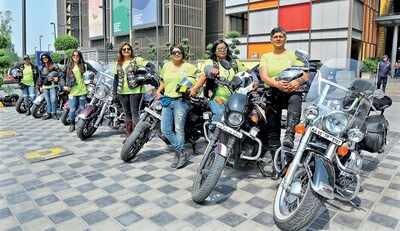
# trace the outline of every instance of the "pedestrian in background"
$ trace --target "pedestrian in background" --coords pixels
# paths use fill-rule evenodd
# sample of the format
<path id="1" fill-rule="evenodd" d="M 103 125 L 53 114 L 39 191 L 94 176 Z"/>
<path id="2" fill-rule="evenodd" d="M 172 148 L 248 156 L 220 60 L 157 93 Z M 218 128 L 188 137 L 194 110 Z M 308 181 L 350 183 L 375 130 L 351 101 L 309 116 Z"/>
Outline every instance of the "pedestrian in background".
<path id="1" fill-rule="evenodd" d="M 385 93 L 388 78 L 390 71 L 390 61 L 387 55 L 384 55 L 381 60 L 378 64 L 377 79 L 377 89 L 381 89 L 381 85 L 382 87 L 382 89 Z"/>

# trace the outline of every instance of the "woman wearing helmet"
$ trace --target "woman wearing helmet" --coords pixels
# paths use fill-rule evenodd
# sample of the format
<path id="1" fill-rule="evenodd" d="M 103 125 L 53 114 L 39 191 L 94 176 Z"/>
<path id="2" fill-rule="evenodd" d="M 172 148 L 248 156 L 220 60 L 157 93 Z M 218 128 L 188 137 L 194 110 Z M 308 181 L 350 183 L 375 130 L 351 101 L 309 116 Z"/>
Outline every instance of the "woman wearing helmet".
<path id="1" fill-rule="evenodd" d="M 44 94 L 47 106 L 47 113 L 41 118 L 44 120 L 50 119 L 52 116 L 57 119 L 57 98 L 56 93 L 57 95 L 56 87 L 59 80 L 58 75 L 59 70 L 58 66 L 53 63 L 51 58 L 48 54 L 44 53 L 40 55 L 40 60 L 42 65 L 39 72 L 39 79 L 38 83 L 40 90 L 44 92 Z"/>
<path id="2" fill-rule="evenodd" d="M 72 133 L 75 129 L 75 123 L 76 113 L 78 109 L 81 110 L 83 109 L 87 101 L 86 97 L 88 92 L 84 83 L 83 75 L 87 70 L 92 71 L 96 73 L 96 71 L 90 64 L 85 62 L 81 52 L 75 49 L 72 53 L 69 63 L 65 66 L 65 83 L 64 90 L 69 91 L 68 103 L 69 105 L 69 116 L 68 120 L 69 120 L 71 124 L 69 130 Z"/>
<path id="3" fill-rule="evenodd" d="M 182 94 L 177 92 L 177 87 L 186 76 L 188 78 L 197 76 L 197 70 L 195 66 L 184 61 L 185 57 L 185 53 L 183 47 L 179 45 L 175 45 L 170 48 L 171 61 L 166 63 L 163 67 L 160 73 L 161 78 L 161 82 L 157 92 L 157 98 L 161 98 L 161 102 L 163 106 L 161 117 L 161 130 L 164 136 L 168 139 L 175 150 L 175 155 L 173 163 L 171 165 L 172 168 L 182 168 L 187 163 L 189 156 L 184 150 L 185 136 L 185 126 L 186 116 L 190 108 L 190 104 L 182 98 Z"/>

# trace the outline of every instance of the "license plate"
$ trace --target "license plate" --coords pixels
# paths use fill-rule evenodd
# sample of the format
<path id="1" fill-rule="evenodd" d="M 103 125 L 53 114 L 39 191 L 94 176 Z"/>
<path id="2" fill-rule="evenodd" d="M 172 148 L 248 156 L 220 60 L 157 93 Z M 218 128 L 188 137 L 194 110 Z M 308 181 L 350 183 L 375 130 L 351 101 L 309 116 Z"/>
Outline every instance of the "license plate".
<path id="1" fill-rule="evenodd" d="M 327 133 L 322 130 L 315 127 L 313 127 L 312 126 L 311 131 L 314 133 L 340 146 L 343 142 L 342 140 L 334 136 Z"/>
<path id="2" fill-rule="evenodd" d="M 216 126 L 222 130 L 235 136 L 240 139 L 244 136 L 243 135 L 242 133 L 231 128 L 219 122 L 218 123 L 217 121 Z"/>
<path id="3" fill-rule="evenodd" d="M 161 115 L 147 107 L 143 110 L 145 111 L 151 115 L 155 117 L 160 120 L 161 120 Z"/>

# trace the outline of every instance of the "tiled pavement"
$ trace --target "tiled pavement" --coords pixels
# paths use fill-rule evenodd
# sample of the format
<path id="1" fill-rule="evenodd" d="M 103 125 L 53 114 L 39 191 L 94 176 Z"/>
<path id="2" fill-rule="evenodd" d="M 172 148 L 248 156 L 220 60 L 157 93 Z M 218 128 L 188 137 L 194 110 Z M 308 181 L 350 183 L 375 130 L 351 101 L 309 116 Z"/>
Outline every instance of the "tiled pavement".
<path id="1" fill-rule="evenodd" d="M 194 204 L 191 200 L 191 188 L 193 175 L 202 156 L 196 156 L 191 160 L 192 164 L 181 170 L 176 170 L 169 167 L 172 156 L 167 147 L 158 140 L 154 140 L 144 148 L 139 157 L 134 163 L 126 164 L 120 160 L 119 155 L 122 139 L 114 132 L 105 127 L 97 132 L 94 138 L 84 142 L 80 141 L 74 133 L 68 133 L 58 120 L 45 121 L 38 120 L 15 113 L 13 108 L 0 109 L 0 130 L 15 130 L 18 136 L 10 138 L 0 138 L 0 230 L 97 230 L 250 230 L 277 230 L 272 218 L 272 203 L 277 183 L 261 177 L 257 170 L 241 171 L 226 169 L 210 201 L 205 205 Z M 364 190 L 360 195 L 362 209 L 357 209 L 337 201 L 326 203 L 327 208 L 309 229 L 315 230 L 400 230 L 400 172 L 398 167 L 400 163 L 400 153 L 399 134 L 391 133 L 389 146 L 384 156 L 366 155 L 365 167 Z M 61 146 L 74 152 L 73 155 L 31 164 L 22 158 L 23 154 L 30 150 L 52 147 Z"/>

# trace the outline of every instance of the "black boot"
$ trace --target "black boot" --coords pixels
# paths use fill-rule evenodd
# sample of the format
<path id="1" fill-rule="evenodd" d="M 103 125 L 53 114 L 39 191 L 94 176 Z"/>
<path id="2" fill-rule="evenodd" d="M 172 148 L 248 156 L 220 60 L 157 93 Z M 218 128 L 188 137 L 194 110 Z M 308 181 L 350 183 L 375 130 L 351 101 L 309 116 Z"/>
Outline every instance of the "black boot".
<path id="1" fill-rule="evenodd" d="M 288 112 L 287 121 L 287 126 L 285 134 L 283 141 L 283 146 L 292 149 L 294 145 L 295 133 L 295 127 L 300 121 L 300 114 L 295 112 Z"/>
<path id="2" fill-rule="evenodd" d="M 47 114 L 43 115 L 42 120 L 46 120 L 51 118 L 51 116 L 52 118 L 51 113 L 45 113 Z"/>
<path id="3" fill-rule="evenodd" d="M 180 155 L 176 150 L 174 153 L 174 157 L 173 161 L 170 166 L 172 168 L 176 168 L 178 164 Z"/>
<path id="4" fill-rule="evenodd" d="M 59 118 L 57 113 L 52 113 L 52 115 L 53 119 L 58 120 Z"/>
<path id="5" fill-rule="evenodd" d="M 178 151 L 179 155 L 179 160 L 177 164 L 177 167 L 175 168 L 179 169 L 183 167 L 187 164 L 189 158 L 188 153 L 183 150 L 182 151 Z"/>
<path id="6" fill-rule="evenodd" d="M 69 128 L 69 132 L 71 132 L 75 131 L 75 123 L 73 122 L 72 121 Z"/>

